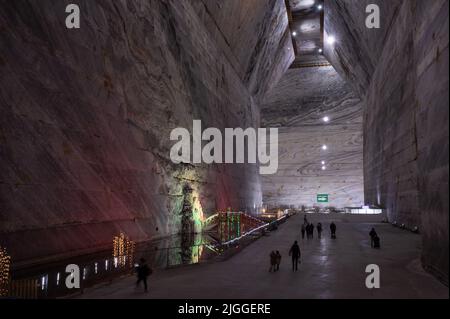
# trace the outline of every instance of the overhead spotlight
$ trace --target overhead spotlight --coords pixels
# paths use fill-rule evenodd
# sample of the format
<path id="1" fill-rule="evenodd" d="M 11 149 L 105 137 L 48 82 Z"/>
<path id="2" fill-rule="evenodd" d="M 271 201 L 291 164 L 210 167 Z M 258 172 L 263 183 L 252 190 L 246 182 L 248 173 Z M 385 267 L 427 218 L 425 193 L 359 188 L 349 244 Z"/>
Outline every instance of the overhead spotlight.
<path id="1" fill-rule="evenodd" d="M 318 10 L 322 10 L 323 8 L 323 7 L 320 3 L 317 7 Z"/>
<path id="2" fill-rule="evenodd" d="M 322 148 L 323 150 L 327 150 L 328 148 L 328 146 L 327 145 L 323 145 Z"/>
<path id="3" fill-rule="evenodd" d="M 324 122 L 327 123 L 331 120 L 330 119 L 328 116 L 325 116 L 323 119 Z"/>
<path id="4" fill-rule="evenodd" d="M 319 48 L 321 49 L 318 49 L 318 52 L 321 53 L 323 52 L 323 49 Z"/>
<path id="5" fill-rule="evenodd" d="M 324 161 L 322 161 L 321 164 L 324 165 L 327 163 Z"/>
<path id="6" fill-rule="evenodd" d="M 335 37 L 333 36 L 328 36 L 327 40 L 326 40 L 329 45 L 333 45 L 336 41 Z"/>
<path id="7" fill-rule="evenodd" d="M 297 32 L 295 30 L 293 33 L 292 31 L 292 36 L 296 37 L 297 36 Z"/>
<path id="8" fill-rule="evenodd" d="M 326 170 L 326 166 L 322 166 L 322 170 L 325 171 Z"/>

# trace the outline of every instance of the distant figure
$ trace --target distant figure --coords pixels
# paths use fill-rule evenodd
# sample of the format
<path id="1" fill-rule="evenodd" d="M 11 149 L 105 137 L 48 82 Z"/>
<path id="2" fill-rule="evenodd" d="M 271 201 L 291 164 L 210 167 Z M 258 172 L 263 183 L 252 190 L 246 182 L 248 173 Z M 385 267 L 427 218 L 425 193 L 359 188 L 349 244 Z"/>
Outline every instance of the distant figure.
<path id="1" fill-rule="evenodd" d="M 373 240 L 374 244 L 374 248 L 376 249 L 380 249 L 381 247 L 380 243 L 380 239 L 378 235 L 375 235 L 374 239 Z"/>
<path id="2" fill-rule="evenodd" d="M 289 252 L 289 254 L 292 258 L 293 270 L 294 272 L 298 271 L 298 265 L 301 255 L 301 253 L 300 248 L 297 241 L 295 241 Z"/>
<path id="3" fill-rule="evenodd" d="M 375 229 L 376 228 L 372 228 L 372 229 L 369 234 L 371 239 L 371 247 L 374 248 L 375 248 L 375 237 L 378 237 L 377 233 Z"/>
<path id="4" fill-rule="evenodd" d="M 320 239 L 321 239 L 323 228 L 321 223 L 318 223 L 317 227 L 318 237 Z"/>
<path id="5" fill-rule="evenodd" d="M 303 224 L 301 228 L 302 239 L 305 239 L 306 228 L 304 224 Z"/>
<path id="6" fill-rule="evenodd" d="M 314 228 L 313 224 L 308 224 L 306 227 L 307 238 L 309 239 L 313 238 L 313 234 Z"/>
<path id="7" fill-rule="evenodd" d="M 269 272 L 275 272 L 276 268 L 277 260 L 277 256 L 275 251 L 272 251 L 270 255 L 270 267 Z"/>
<path id="8" fill-rule="evenodd" d="M 304 220 L 304 225 L 307 225 L 308 223 L 308 221 L 305 213 Z"/>
<path id="9" fill-rule="evenodd" d="M 276 254 L 276 270 L 274 271 L 279 271 L 282 258 L 282 257 L 279 251 L 277 251 Z"/>
<path id="10" fill-rule="evenodd" d="M 337 228 L 335 223 L 333 221 L 330 226 L 331 236 L 332 239 L 336 239 L 336 232 Z"/>
<path id="11" fill-rule="evenodd" d="M 142 281 L 144 284 L 144 289 L 146 293 L 148 291 L 148 287 L 147 280 L 148 276 L 150 275 L 152 271 L 151 270 L 147 264 L 145 259 L 141 257 L 139 265 L 136 268 L 137 275 L 138 279 L 136 285 L 136 287 L 140 287 L 139 286 Z"/>

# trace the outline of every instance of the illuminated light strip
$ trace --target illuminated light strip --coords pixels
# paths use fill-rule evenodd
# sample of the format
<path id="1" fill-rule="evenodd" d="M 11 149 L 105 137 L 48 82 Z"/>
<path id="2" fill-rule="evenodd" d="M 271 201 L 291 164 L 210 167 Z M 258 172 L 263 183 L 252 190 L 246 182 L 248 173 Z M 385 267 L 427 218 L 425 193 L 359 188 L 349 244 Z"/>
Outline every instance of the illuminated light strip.
<path id="1" fill-rule="evenodd" d="M 275 223 L 273 222 L 271 223 L 267 223 L 246 233 L 240 237 L 229 241 L 221 244 L 223 247 L 223 245 L 227 245 L 235 242 L 257 231 L 263 228 L 270 226 L 270 224 Z M 285 216 L 284 216 L 274 221 L 276 222 L 280 221 L 285 218 L 287 217 Z"/>
<path id="2" fill-rule="evenodd" d="M 212 251 L 216 252 L 214 253 L 219 253 L 215 247 L 214 246 L 205 244 L 204 246 Z"/>

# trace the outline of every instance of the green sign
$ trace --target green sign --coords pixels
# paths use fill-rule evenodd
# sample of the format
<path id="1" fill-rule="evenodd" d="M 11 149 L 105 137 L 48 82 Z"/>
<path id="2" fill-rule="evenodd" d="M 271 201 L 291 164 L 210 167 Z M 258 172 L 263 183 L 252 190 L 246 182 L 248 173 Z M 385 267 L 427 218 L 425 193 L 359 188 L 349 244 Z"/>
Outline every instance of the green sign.
<path id="1" fill-rule="evenodd" d="M 329 201 L 329 195 L 327 194 L 318 194 L 317 197 L 317 202 L 320 203 L 328 203 Z"/>

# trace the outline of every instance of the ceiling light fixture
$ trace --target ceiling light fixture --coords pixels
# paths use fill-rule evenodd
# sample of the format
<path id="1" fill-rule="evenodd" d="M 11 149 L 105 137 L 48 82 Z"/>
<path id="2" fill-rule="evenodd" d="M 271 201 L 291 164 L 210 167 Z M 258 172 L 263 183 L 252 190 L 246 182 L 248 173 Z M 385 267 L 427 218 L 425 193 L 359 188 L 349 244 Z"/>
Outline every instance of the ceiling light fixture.
<path id="1" fill-rule="evenodd" d="M 297 32 L 295 31 L 291 33 L 293 34 L 292 35 L 295 37 L 297 36 Z"/>
<path id="2" fill-rule="evenodd" d="M 319 4 L 317 7 L 318 10 L 322 10 L 323 8 L 323 6 Z"/>
<path id="3" fill-rule="evenodd" d="M 325 171 L 326 170 L 326 166 L 322 166 L 322 170 Z"/>
<path id="4" fill-rule="evenodd" d="M 325 116 L 323 119 L 324 122 L 327 123 L 331 120 L 330 119 L 328 116 Z"/>
<path id="5" fill-rule="evenodd" d="M 322 148 L 323 150 L 327 150 L 328 148 L 328 146 L 327 145 L 323 145 Z"/>

